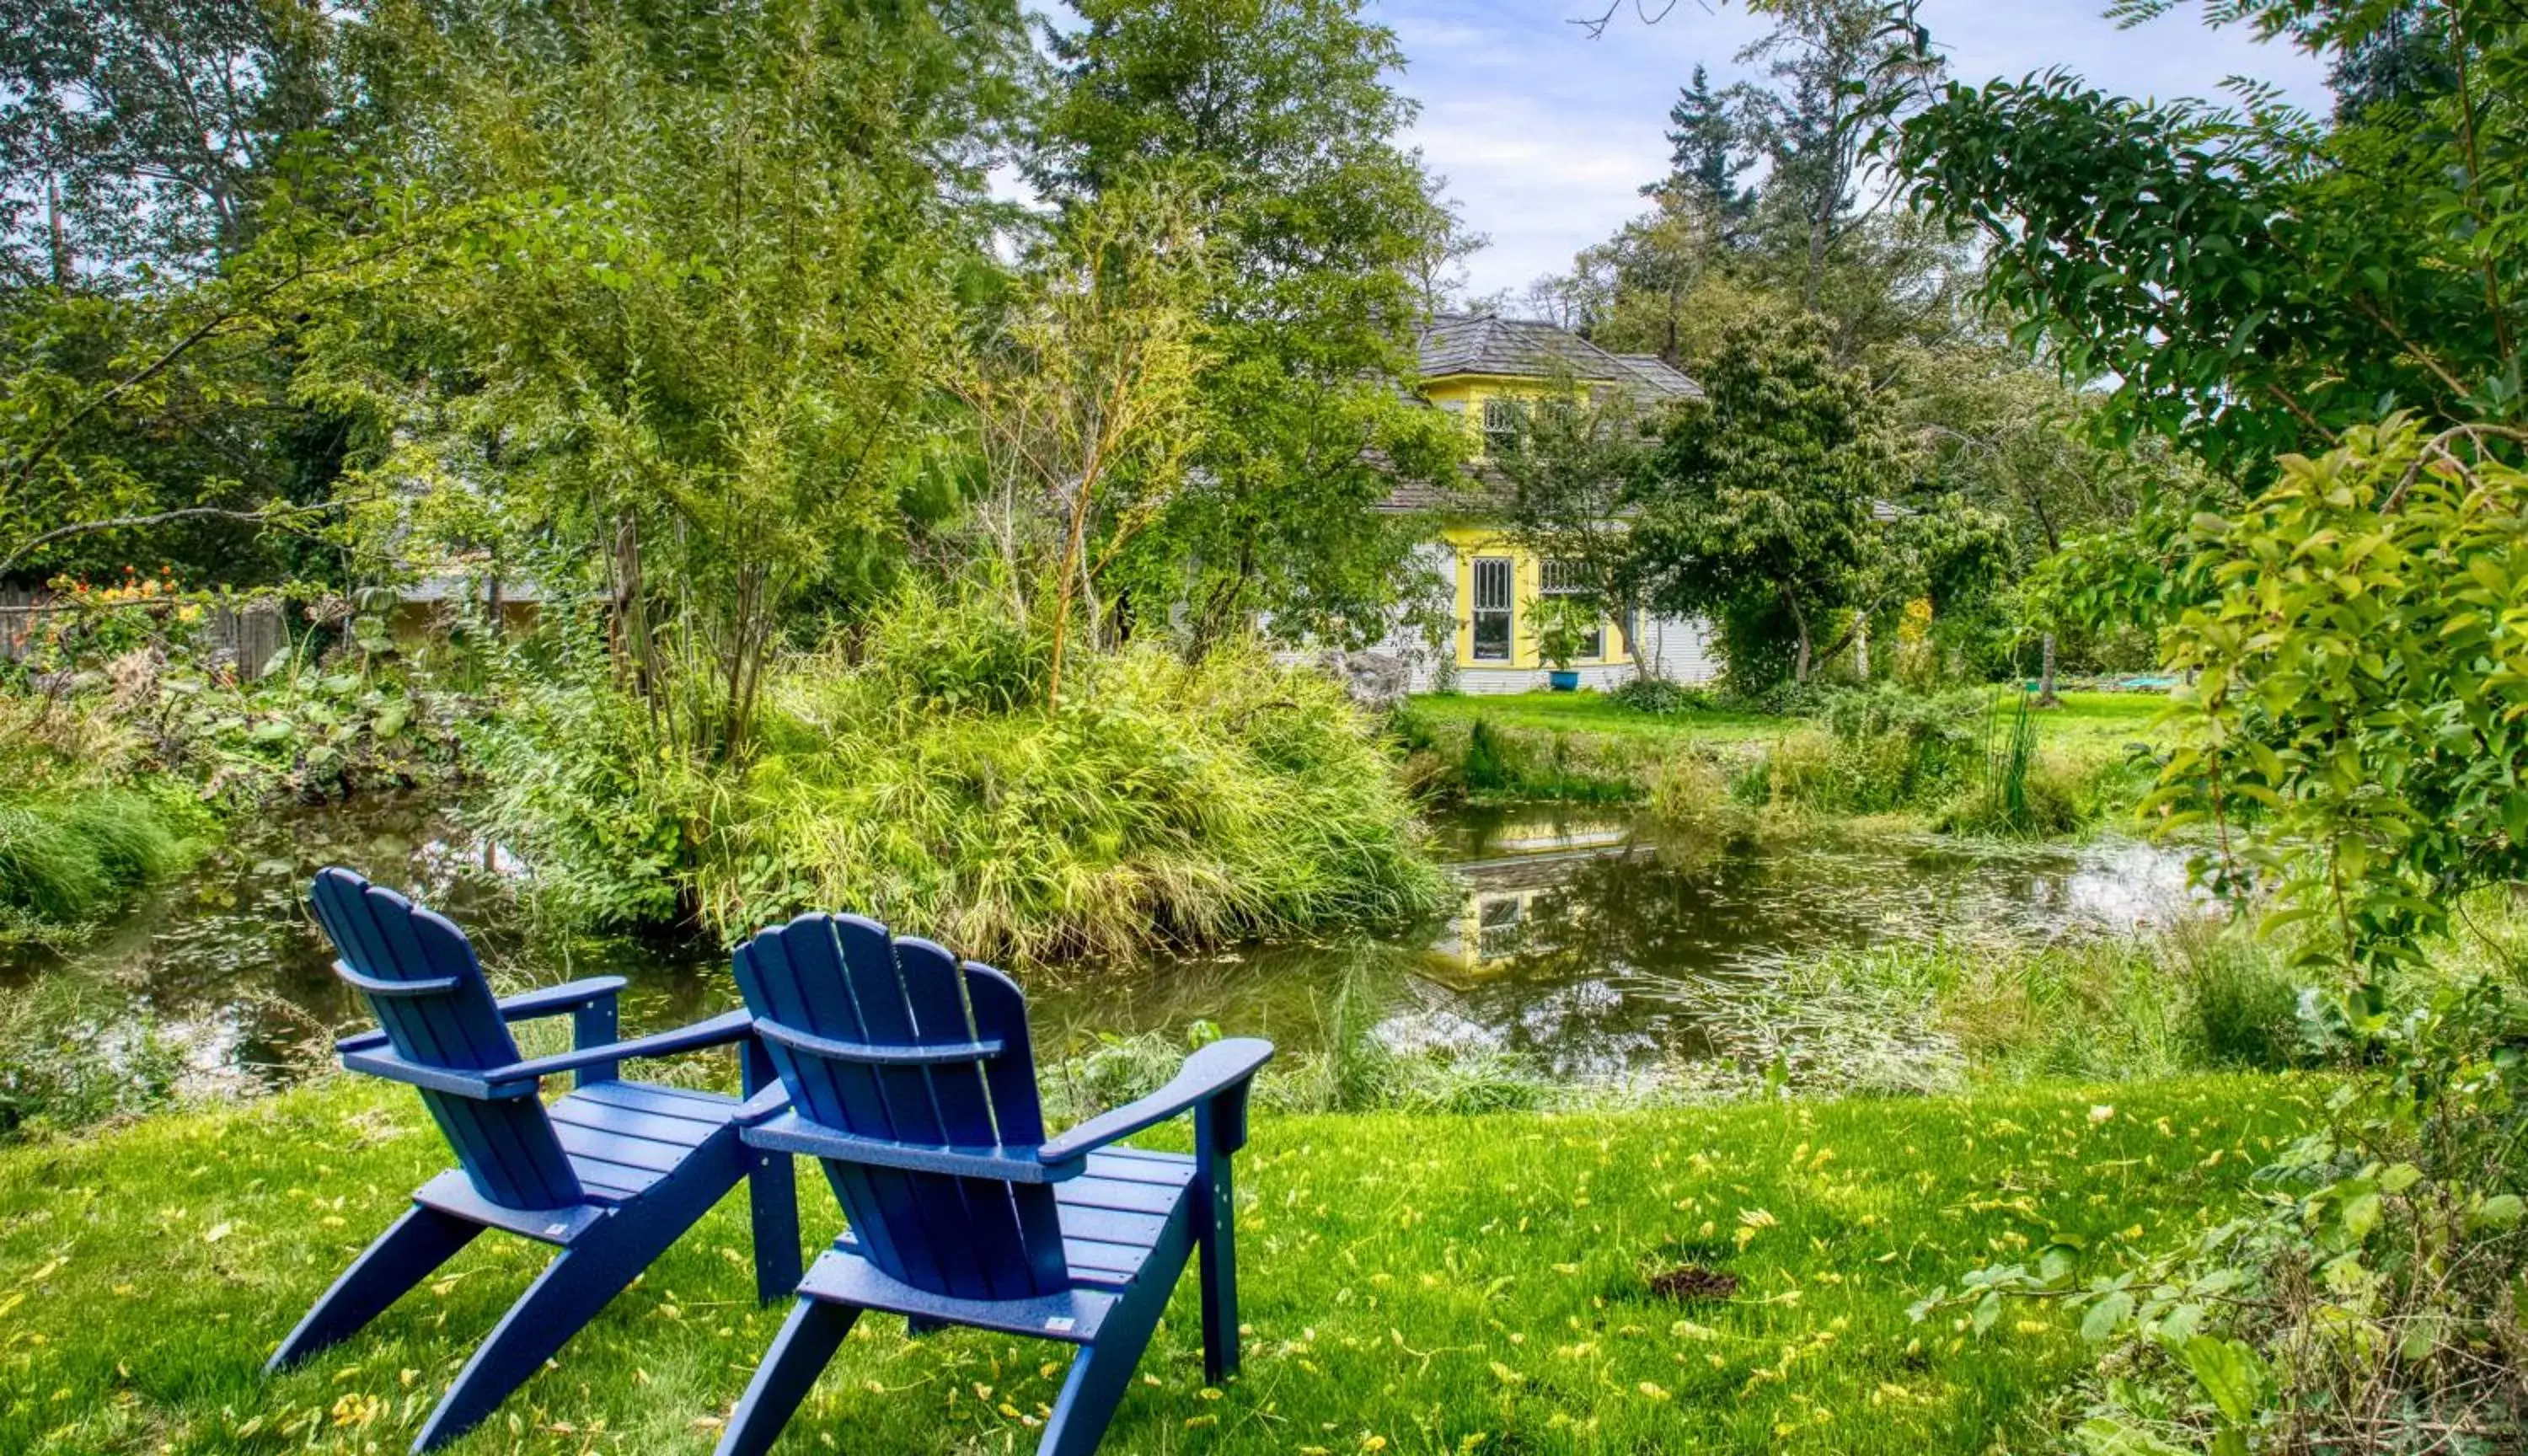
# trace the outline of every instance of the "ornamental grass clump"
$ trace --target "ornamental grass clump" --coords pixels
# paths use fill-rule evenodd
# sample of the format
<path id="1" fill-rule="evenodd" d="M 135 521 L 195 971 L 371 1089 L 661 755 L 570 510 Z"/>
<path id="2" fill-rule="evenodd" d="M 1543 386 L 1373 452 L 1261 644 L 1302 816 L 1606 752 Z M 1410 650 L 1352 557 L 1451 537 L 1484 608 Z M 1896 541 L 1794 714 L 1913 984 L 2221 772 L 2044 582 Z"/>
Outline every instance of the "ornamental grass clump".
<path id="1" fill-rule="evenodd" d="M 1192 666 L 1158 649 L 1133 649 L 1082 661 L 1059 710 L 960 707 L 895 693 L 891 674 L 815 658 L 782 675 L 770 691 L 764 752 L 736 790 L 713 807 L 693 879 L 702 917 L 728 935 L 809 906 L 852 907 L 973 953 L 1024 961 L 1138 954 L 1154 943 L 1195 944 L 1410 916 L 1436 905 L 1441 876 L 1422 855 L 1414 816 L 1366 725 L 1333 682 L 1246 648 L 1216 652 Z"/>
<path id="2" fill-rule="evenodd" d="M 1104 956 L 1399 919 L 1437 908 L 1444 885 L 1374 729 L 1333 681 L 1247 645 L 1219 649 L 1192 665 L 1154 646 L 1075 656 L 1059 708 L 1045 707 L 1045 642 L 982 609 L 922 597 L 906 597 L 854 645 L 783 660 L 766 682 L 757 747 L 746 762 L 709 769 L 647 743 L 648 720 L 591 659 L 561 664 L 479 737 L 491 790 L 480 811 L 488 829 L 525 858 L 539 907 L 565 923 L 634 925 L 685 920 L 731 939 L 809 908 L 859 910 L 977 957 L 1017 962 Z"/>

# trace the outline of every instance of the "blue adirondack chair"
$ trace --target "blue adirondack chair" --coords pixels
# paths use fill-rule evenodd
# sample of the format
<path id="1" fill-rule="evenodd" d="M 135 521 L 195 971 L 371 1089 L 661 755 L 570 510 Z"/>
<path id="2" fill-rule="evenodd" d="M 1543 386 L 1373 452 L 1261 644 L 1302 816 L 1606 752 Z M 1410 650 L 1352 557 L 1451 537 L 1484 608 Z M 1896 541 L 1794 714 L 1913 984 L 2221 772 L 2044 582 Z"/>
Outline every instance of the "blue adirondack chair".
<path id="1" fill-rule="evenodd" d="M 1084 1456 L 1096 1448 L 1190 1253 L 1198 1251 L 1206 1372 L 1217 1382 L 1238 1363 L 1231 1156 L 1245 1143 L 1248 1085 L 1274 1049 L 1264 1040 L 1224 1040 L 1197 1051 L 1167 1088 L 1046 1141 L 1023 994 L 1005 974 L 861 917 L 817 913 L 762 932 L 735 953 L 735 975 L 787 1096 L 787 1106 L 750 1122 L 745 1140 L 763 1150 L 816 1157 L 846 1211 L 849 1229 L 801 1280 L 798 1300 L 725 1430 L 718 1456 L 755 1456 L 768 1448 L 863 1310 L 905 1314 L 916 1332 L 954 1324 L 1071 1342 L 1080 1347 L 1038 1446 L 1043 1456 Z M 1118 1147 L 1119 1140 L 1190 1110 L 1196 1146 L 1191 1157 Z"/>
<path id="2" fill-rule="evenodd" d="M 276 1372 L 353 1334 L 488 1227 L 557 1246 L 561 1251 L 477 1350 L 419 1431 L 413 1452 L 444 1444 L 481 1421 L 742 1178 L 750 1180 L 759 1298 L 768 1302 L 791 1293 L 800 1274 L 796 1200 L 790 1158 L 758 1153 L 741 1142 L 739 1099 L 617 1079 L 618 1062 L 726 1045 L 740 1046 L 750 1093 L 772 1079 L 744 1011 L 632 1041 L 616 1041 L 618 977 L 591 978 L 496 1001 L 465 935 L 449 921 L 342 868 L 319 872 L 311 895 L 318 919 L 340 954 L 335 973 L 365 996 L 383 1029 L 338 1043 L 345 1067 L 414 1085 L 460 1162 L 414 1192 L 412 1208 L 370 1246 L 313 1307 L 266 1365 Z M 574 1051 L 521 1061 L 509 1024 L 567 1013 L 574 1017 Z M 577 1088 L 549 1106 L 537 1096 L 541 1078 L 575 1071 Z M 778 1105 L 769 1085 L 757 1111 Z"/>

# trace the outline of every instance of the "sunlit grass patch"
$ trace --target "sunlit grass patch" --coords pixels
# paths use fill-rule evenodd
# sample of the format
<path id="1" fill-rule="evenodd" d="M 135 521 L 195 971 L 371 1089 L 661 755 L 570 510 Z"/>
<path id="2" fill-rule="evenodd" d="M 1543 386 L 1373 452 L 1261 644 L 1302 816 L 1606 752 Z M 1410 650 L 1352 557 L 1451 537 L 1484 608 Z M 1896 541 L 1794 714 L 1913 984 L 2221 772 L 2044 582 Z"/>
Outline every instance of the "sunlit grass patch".
<path id="1" fill-rule="evenodd" d="M 1935 1099 L 1857 1100 L 1598 1114 L 1262 1118 L 1239 1169 L 1246 1374 L 1220 1393 L 1203 1387 L 1192 1291 L 1184 1289 L 1105 1449 L 1118 1453 L 1714 1450 L 1916 1453 L 2025 1449 L 2088 1352 L 2060 1321 L 2012 1317 L 1987 1329 L 1911 1323 L 1907 1306 L 1964 1271 L 2076 1238 L 2099 1260 L 2177 1239 L 2237 1198 L 2247 1172 L 2313 1118 L 2323 1087 L 2288 1077 L 2225 1077 Z M 488 1236 L 356 1340 L 275 1381 L 256 1372 L 289 1325 L 446 1155 L 408 1094 L 337 1081 L 244 1108 L 157 1118 L 101 1138 L 0 1152 L 0 1449 L 43 1454 L 398 1449 L 470 1349 L 521 1288 L 544 1251 Z M 780 1317 L 750 1300 L 743 1203 L 735 1197 L 665 1257 L 459 1452 L 706 1452 Z M 1059 1383 L 1064 1347 L 965 1331 L 909 1342 L 898 1321 L 874 1318 L 857 1331 L 792 1427 L 782 1451 L 1027 1451 Z M 1651 1279 L 1685 1265 L 1737 1278 L 1726 1298 L 1663 1298 Z M 811 1240 L 838 1223 L 823 1187 L 810 1176 L 801 1191 Z"/>

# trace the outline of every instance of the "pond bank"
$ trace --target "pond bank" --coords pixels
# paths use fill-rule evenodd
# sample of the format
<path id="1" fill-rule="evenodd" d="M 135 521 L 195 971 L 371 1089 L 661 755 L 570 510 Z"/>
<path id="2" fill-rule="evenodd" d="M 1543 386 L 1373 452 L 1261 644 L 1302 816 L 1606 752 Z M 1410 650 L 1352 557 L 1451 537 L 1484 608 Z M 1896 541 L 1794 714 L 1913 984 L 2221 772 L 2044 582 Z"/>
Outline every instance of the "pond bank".
<path id="1" fill-rule="evenodd" d="M 1907 1307 L 1995 1254 L 2073 1238 L 2101 1269 L 2177 1241 L 2236 1205 L 2247 1172 L 2315 1120 L 2325 1085 L 2289 1076 L 2190 1078 L 2103 1088 L 2061 1084 L 1955 1098 L 1808 1102 L 1672 1111 L 1461 1118 L 1261 1116 L 1238 1170 L 1246 1373 L 1216 1397 L 1203 1389 L 1191 1289 L 1184 1288 L 1104 1448 L 1131 1453 L 1695 1450 L 1905 1456 L 2025 1447 L 2051 1427 L 2055 1398 L 2094 1358 L 2068 1322 L 2032 1308 L 1981 1330 L 1912 1323 Z M 398 1447 L 544 1254 L 516 1240 L 483 1239 L 360 1337 L 305 1369 L 267 1381 L 259 1364 L 301 1310 L 446 1156 L 423 1112 L 405 1090 L 336 1078 L 257 1103 L 160 1118 L 89 1139 L 0 1150 L 0 1448 L 39 1456 L 186 1456 L 296 1449 L 348 1453 Z M 745 1210 L 735 1197 L 678 1244 L 455 1454 L 705 1453 L 779 1320 L 748 1297 Z M 911 1343 L 892 1320 L 865 1322 L 794 1422 L 790 1448 L 925 1453 L 1028 1446 L 1060 1377 L 1060 1348 L 964 1329 Z M 1652 1276 L 1687 1264 L 1735 1277 L 1727 1295 L 1681 1304 L 1653 1293 Z M 840 1221 L 820 1181 L 802 1178 L 804 1233 L 829 1237 Z"/>
<path id="2" fill-rule="evenodd" d="M 1402 1100 L 1524 1105 L 1611 1092 L 1631 1101 L 1743 1072 L 1750 1049 L 1713 1031 L 1746 1021 L 1747 997 L 1776 997 L 1792 968 L 1838 955 L 1898 954 L 1903 962 L 1863 967 L 1915 979 L 1960 962 L 2016 962 L 2182 923 L 2193 913 L 2175 853 L 2117 840 L 2035 847 L 1899 833 L 1696 836 L 1633 811 L 1543 807 L 1448 813 L 1432 840 L 1457 886 L 1447 913 L 1388 933 L 1021 972 L 1048 1060 L 1074 1055 L 1098 1061 L 1084 1075 L 1101 1084 L 1131 1075 L 1135 1060 L 1163 1061 L 1198 1022 L 1346 1064 L 1327 1074 L 1360 1092 L 1366 1076 L 1410 1076 L 1397 1058 L 1443 1063 L 1452 1075 L 1415 1086 Z M 371 799 L 355 806 L 267 815 L 80 953 L 0 959 L 0 986 L 68 977 L 86 987 L 101 1018 L 157 1027 L 184 1047 L 198 1090 L 266 1089 L 330 1061 L 330 1034 L 364 1021 L 364 1012 L 327 970 L 331 956 L 302 913 L 307 877 L 327 862 L 355 865 L 448 911 L 470 929 L 495 978 L 515 987 L 603 972 L 628 976 L 627 1027 L 652 1030 L 725 1010 L 733 1000 L 724 952 L 703 940 L 564 936 L 538 927 L 513 890 L 516 863 L 418 802 Z"/>

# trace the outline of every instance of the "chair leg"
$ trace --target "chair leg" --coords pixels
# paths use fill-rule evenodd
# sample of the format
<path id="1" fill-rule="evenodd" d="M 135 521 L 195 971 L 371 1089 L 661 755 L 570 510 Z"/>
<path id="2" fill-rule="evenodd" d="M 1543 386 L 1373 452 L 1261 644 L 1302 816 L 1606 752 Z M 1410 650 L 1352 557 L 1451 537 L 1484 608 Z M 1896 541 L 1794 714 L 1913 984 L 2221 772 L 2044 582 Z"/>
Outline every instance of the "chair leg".
<path id="1" fill-rule="evenodd" d="M 769 1305 L 794 1293 L 802 1275 L 794 1157 L 784 1153 L 746 1149 L 743 1155 L 751 1160 L 747 1177 L 759 1303 Z M 742 1044 L 740 1055 L 742 1092 L 751 1100 L 762 1090 L 778 1082 L 777 1071 L 761 1040 L 752 1037 Z"/>
<path id="2" fill-rule="evenodd" d="M 762 1456 L 775 1440 L 861 1314 L 860 1307 L 801 1297 L 778 1333 L 733 1413 L 714 1456 Z"/>
<path id="3" fill-rule="evenodd" d="M 759 1160 L 748 1175 L 748 1183 L 758 1300 L 767 1306 L 794 1294 L 803 1274 L 794 1161 L 788 1153 L 754 1153 Z"/>
<path id="4" fill-rule="evenodd" d="M 1206 1381 L 1215 1385 L 1237 1373 L 1239 1365 L 1239 1324 L 1235 1254 L 1235 1199 L 1231 1161 L 1226 1155 L 1206 1158 L 1193 1192 L 1197 1199 L 1195 1232 L 1197 1248 Z"/>
<path id="5" fill-rule="evenodd" d="M 421 1430 L 411 1449 L 417 1455 L 453 1439 L 481 1422 L 633 1280 L 683 1229 L 669 1221 L 627 1225 L 608 1219 L 562 1251 L 534 1281 L 469 1360 Z"/>
<path id="6" fill-rule="evenodd" d="M 353 1334 L 444 1264 L 482 1231 L 480 1225 L 417 1204 L 374 1241 L 316 1303 L 268 1361 L 265 1372 L 272 1375 Z"/>
<path id="7" fill-rule="evenodd" d="M 1144 1287 L 1135 1291 L 1137 1298 L 1119 1305 L 1108 1315 L 1095 1343 L 1080 1347 L 1037 1447 L 1038 1456 L 1092 1456 L 1107 1430 L 1163 1312 L 1168 1290 Z"/>

